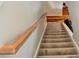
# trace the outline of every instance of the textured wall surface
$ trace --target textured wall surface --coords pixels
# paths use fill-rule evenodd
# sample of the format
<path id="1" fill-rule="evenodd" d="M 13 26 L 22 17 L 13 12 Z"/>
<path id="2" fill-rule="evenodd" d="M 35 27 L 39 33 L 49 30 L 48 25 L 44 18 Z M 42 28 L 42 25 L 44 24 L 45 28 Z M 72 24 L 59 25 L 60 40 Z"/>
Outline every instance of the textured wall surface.
<path id="1" fill-rule="evenodd" d="M 67 2 L 68 7 L 69 7 L 71 19 L 72 20 L 72 24 L 74 32 L 74 39 L 78 45 L 79 47 L 79 2 L 77 1 L 78 2 L 73 1 L 75 2 L 71 1 L 73 2 Z"/>
<path id="2" fill-rule="evenodd" d="M 59 16 L 63 15 L 62 14 L 63 1 L 48 1 L 50 2 L 45 2 L 45 11 L 49 12 L 48 13 L 48 15 Z"/>
<path id="3" fill-rule="evenodd" d="M 42 13 L 42 3 L 40 2 L 5 2 L 4 1 L 3 6 L 0 7 L 0 40 L 3 40 L 3 43 L 1 44 L 5 44 L 7 41 L 11 42 L 16 39 L 17 35 L 18 36 L 27 29 L 30 25 L 31 24 L 36 20 L 38 20 L 40 16 Z"/>
<path id="4" fill-rule="evenodd" d="M 29 2 L 3 2 L 3 4 L 0 8 L 0 47 L 4 45 L 5 43 L 9 43 L 10 45 L 10 43 L 15 41 L 15 40 L 19 35 L 25 31 L 26 31 L 26 30 L 31 24 L 37 20 L 39 20 L 40 17 L 43 13 L 43 2 L 38 1 L 40 2 L 31 2 L 27 1 Z M 45 26 L 43 19 L 42 19 L 40 23 L 37 28 L 28 39 L 26 43 L 25 41 L 25 43 L 21 48 L 16 54 L 17 55 L 0 55 L 0 57 L 33 57 L 34 55 L 39 41 L 43 30 Z"/>

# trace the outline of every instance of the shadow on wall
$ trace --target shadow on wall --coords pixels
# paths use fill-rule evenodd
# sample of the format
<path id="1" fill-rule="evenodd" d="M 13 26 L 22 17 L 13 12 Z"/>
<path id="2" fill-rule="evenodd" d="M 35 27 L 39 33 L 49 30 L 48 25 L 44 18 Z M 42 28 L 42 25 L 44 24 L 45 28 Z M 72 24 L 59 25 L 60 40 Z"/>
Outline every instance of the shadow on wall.
<path id="1" fill-rule="evenodd" d="M 73 33 L 72 23 L 71 20 L 66 19 L 64 22 L 69 28 Z"/>

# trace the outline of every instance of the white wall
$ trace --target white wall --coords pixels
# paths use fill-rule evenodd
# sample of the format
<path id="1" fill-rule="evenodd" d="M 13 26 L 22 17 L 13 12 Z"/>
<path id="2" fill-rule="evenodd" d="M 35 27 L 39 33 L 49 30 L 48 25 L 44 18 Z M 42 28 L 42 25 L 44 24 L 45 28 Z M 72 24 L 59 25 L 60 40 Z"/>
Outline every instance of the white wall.
<path id="1" fill-rule="evenodd" d="M 15 41 L 16 38 L 23 32 L 35 21 L 39 19 L 39 18 L 43 13 L 43 2 L 38 1 L 40 2 L 28 2 L 30 1 L 26 2 L 13 2 L 7 1 L 9 2 L 4 2 L 2 6 L 0 7 L 0 44 L 3 44 L 1 46 L 8 42 L 10 43 L 11 42 Z M 39 41 L 42 33 L 45 26 L 44 19 L 42 19 L 39 24 L 37 28 L 32 34 L 27 41 L 16 54 L 17 55 L 0 55 L 0 57 L 33 57 L 34 55 Z M 2 40 L 4 42 L 1 43 Z"/>
<path id="2" fill-rule="evenodd" d="M 41 4 L 42 6 L 41 2 L 4 2 L 3 6 L 1 7 L 0 8 L 0 39 L 2 40 L 6 40 L 10 41 L 15 39 L 18 35 L 26 30 L 33 21 L 38 20 L 38 19 L 40 16 L 42 10 L 41 7 L 42 9 Z"/>
<path id="3" fill-rule="evenodd" d="M 45 11 L 49 12 L 48 13 L 48 15 L 53 16 L 61 16 L 62 14 L 63 1 L 47 1 L 49 2 L 45 2 Z"/>
<path id="4" fill-rule="evenodd" d="M 70 15 L 71 19 L 74 32 L 74 39 L 79 47 L 79 1 L 75 1 L 77 2 L 73 1 L 71 2 L 67 2 L 68 8 L 69 6 Z"/>
<path id="5" fill-rule="evenodd" d="M 61 16 L 62 14 L 63 1 L 52 1 L 48 2 L 48 3 L 52 9 L 52 13 L 54 14 L 51 15 L 56 16 Z"/>
<path id="6" fill-rule="evenodd" d="M 62 1 L 51 1 L 49 2 L 48 2 L 52 9 L 61 9 L 62 11 L 63 3 Z"/>

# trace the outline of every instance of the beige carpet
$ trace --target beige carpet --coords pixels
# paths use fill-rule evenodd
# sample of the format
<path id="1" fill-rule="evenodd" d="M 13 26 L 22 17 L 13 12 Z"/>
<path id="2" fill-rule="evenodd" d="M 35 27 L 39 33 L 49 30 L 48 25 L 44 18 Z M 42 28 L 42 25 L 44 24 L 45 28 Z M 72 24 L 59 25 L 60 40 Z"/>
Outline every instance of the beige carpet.
<path id="1" fill-rule="evenodd" d="M 75 57 L 79 57 L 78 54 L 77 50 L 76 50 L 75 46 L 70 38 L 67 33 L 63 26 L 62 27 L 61 23 L 55 22 L 48 22 L 47 27 L 42 40 L 39 51 L 37 57 L 40 58 L 60 58 L 58 57 L 64 58 L 71 57 L 69 58 L 73 57 L 71 58 Z"/>

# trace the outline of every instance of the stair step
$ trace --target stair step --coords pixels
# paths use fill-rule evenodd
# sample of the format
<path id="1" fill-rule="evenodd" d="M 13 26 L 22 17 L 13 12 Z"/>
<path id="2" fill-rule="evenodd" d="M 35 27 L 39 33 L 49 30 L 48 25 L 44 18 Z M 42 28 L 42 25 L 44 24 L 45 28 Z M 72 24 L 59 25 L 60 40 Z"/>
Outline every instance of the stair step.
<path id="1" fill-rule="evenodd" d="M 54 32 L 52 33 L 61 32 L 67 32 L 65 31 L 58 31 L 50 30 L 45 31 L 48 32 Z"/>
<path id="2" fill-rule="evenodd" d="M 65 33 L 46 33 L 43 35 L 67 35 L 66 31 Z"/>
<path id="3" fill-rule="evenodd" d="M 79 55 L 75 54 L 76 55 L 58 55 L 52 56 L 54 55 L 46 56 L 38 56 L 38 58 L 71 58 L 76 57 L 74 58 L 79 58 Z"/>
<path id="4" fill-rule="evenodd" d="M 56 43 L 41 43 L 41 48 L 65 48 L 68 47 L 66 48 L 70 47 L 74 47 L 74 44 L 71 42 L 60 42 Z"/>
<path id="5" fill-rule="evenodd" d="M 43 38 L 53 38 L 51 39 L 56 38 L 69 38 L 69 36 L 55 36 L 51 35 L 53 36 L 47 35 L 46 37 L 44 34 Z"/>
<path id="6" fill-rule="evenodd" d="M 52 27 L 54 26 L 50 27 L 47 27 L 46 30 L 52 30 L 56 28 Z M 57 30 L 63 31 L 66 29 L 64 28 L 60 28 L 55 30 L 59 31 Z"/>
<path id="7" fill-rule="evenodd" d="M 47 31 L 48 29 L 51 30 L 55 29 L 56 28 L 56 25 L 55 28 L 53 26 L 51 27 L 52 26 L 46 28 Z M 60 27 L 62 28 L 56 29 L 57 31 L 59 30 L 62 31 L 66 29 L 64 28 Z"/>
<path id="8" fill-rule="evenodd" d="M 70 39 L 67 37 L 43 37 L 43 39 Z"/>
<path id="9" fill-rule="evenodd" d="M 64 31 L 61 32 L 55 31 L 56 32 L 52 31 L 50 32 L 44 32 L 47 33 L 66 33 L 66 31 L 62 32 Z"/>
<path id="10" fill-rule="evenodd" d="M 45 32 L 45 34 L 67 34 L 67 32 Z"/>
<path id="11" fill-rule="evenodd" d="M 67 31 L 65 30 L 61 30 L 63 29 L 58 30 L 48 29 L 45 30 L 48 31 Z"/>
<path id="12" fill-rule="evenodd" d="M 72 55 L 77 54 L 77 52 L 75 48 L 41 48 L 39 51 L 38 57 L 39 56 L 43 56 L 56 55 Z"/>
<path id="13" fill-rule="evenodd" d="M 45 35 L 42 37 L 70 37 L 67 35 Z"/>
<path id="14" fill-rule="evenodd" d="M 62 33 L 67 31 L 47 31 L 44 33 Z"/>
<path id="15" fill-rule="evenodd" d="M 57 29 L 50 27 L 49 27 L 45 29 L 47 30 L 45 31 L 52 31 L 50 30 L 55 31 L 55 30 L 58 31 L 67 31 L 63 28 L 59 28 L 61 29 L 55 28 Z"/>
<path id="16" fill-rule="evenodd" d="M 59 39 L 60 38 L 56 39 L 45 39 L 43 38 L 42 42 L 44 43 L 48 43 L 59 42 L 71 42 L 71 41 L 69 38 L 65 39 L 67 38 Z"/>
<path id="17" fill-rule="evenodd" d="M 52 25 L 48 24 L 47 25 L 47 29 L 50 28 L 55 29 L 53 28 L 65 29 L 63 26 L 59 25 L 55 26 L 57 25 L 50 24 Z"/>

